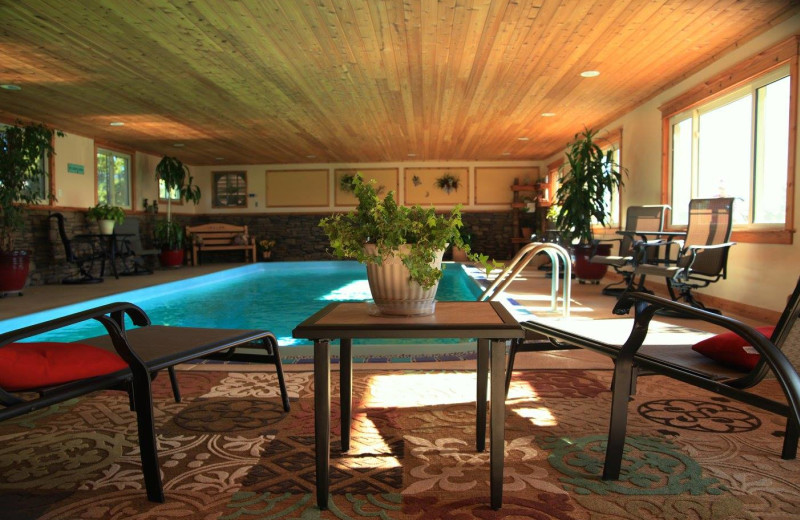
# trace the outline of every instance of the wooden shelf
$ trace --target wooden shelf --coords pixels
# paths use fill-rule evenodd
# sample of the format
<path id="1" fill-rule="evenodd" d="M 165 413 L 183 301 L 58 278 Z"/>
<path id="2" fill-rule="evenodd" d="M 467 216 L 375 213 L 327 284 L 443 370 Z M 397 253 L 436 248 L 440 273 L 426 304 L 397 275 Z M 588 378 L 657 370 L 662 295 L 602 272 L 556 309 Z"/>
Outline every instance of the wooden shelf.
<path id="1" fill-rule="evenodd" d="M 541 189 L 542 185 L 540 184 L 537 184 L 533 185 L 512 185 L 511 187 L 512 191 L 529 191 L 527 192 L 537 191 Z"/>

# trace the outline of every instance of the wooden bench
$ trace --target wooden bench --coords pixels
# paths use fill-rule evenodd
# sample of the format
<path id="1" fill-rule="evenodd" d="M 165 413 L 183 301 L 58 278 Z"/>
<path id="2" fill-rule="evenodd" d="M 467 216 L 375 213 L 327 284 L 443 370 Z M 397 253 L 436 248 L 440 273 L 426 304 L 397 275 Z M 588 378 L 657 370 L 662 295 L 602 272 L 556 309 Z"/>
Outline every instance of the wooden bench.
<path id="1" fill-rule="evenodd" d="M 247 226 L 239 226 L 221 223 L 211 223 L 186 227 L 186 235 L 192 248 L 191 258 L 193 267 L 199 264 L 199 253 L 204 251 L 244 250 L 246 263 L 248 260 L 248 252 L 252 262 L 256 262 L 256 243 L 254 237 L 249 236 Z"/>

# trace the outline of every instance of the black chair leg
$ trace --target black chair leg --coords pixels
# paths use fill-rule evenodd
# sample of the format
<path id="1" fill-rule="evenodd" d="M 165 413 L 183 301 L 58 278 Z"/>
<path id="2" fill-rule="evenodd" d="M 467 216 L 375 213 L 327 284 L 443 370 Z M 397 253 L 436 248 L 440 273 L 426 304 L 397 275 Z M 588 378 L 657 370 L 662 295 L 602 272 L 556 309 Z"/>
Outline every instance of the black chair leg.
<path id="1" fill-rule="evenodd" d="M 290 412 L 290 404 L 280 357 L 277 343 L 273 342 L 267 338 L 264 338 L 265 347 L 268 343 L 269 345 L 268 350 L 271 350 L 274 357 L 278 381 L 281 394 L 282 404 L 285 412 Z"/>
<path id="2" fill-rule="evenodd" d="M 147 494 L 150 501 L 163 503 L 165 500 L 158 461 L 157 446 L 154 423 L 153 407 L 150 374 L 143 366 L 138 370 L 132 367 L 133 375 L 133 396 L 136 410 L 138 434 L 141 460 Z"/>
<path id="3" fill-rule="evenodd" d="M 630 396 L 630 390 L 633 386 L 633 367 L 630 361 L 617 359 L 614 374 L 611 413 L 609 431 L 603 475 L 603 480 L 618 480 L 620 474 L 626 434 L 628 407 Z"/>
<path id="4" fill-rule="evenodd" d="M 168 372 L 174 397 L 176 403 L 181 403 L 181 395 L 179 386 L 174 368 L 174 366 L 168 367 Z"/>
<path id="5" fill-rule="evenodd" d="M 797 454 L 799 428 L 795 421 L 791 417 L 787 419 L 787 425 L 784 440 L 782 453 L 781 457 L 784 459 L 789 460 L 795 459 Z"/>

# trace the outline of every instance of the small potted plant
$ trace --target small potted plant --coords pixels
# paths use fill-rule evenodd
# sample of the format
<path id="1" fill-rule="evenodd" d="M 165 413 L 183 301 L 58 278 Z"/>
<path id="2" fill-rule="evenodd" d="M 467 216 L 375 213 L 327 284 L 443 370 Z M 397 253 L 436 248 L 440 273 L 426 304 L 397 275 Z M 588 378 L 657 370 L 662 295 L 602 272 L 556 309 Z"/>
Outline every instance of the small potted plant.
<path id="1" fill-rule="evenodd" d="M 486 256 L 472 253 L 460 234 L 462 223 L 459 205 L 446 214 L 437 214 L 434 208 L 410 207 L 398 205 L 391 190 L 382 200 L 377 194 L 374 181 L 365 184 L 359 174 L 354 178 L 354 192 L 359 202 L 355 212 L 334 215 L 321 220 L 320 225 L 328 236 L 335 257 L 354 259 L 365 264 L 373 298 L 381 313 L 404 315 L 432 314 L 435 295 L 442 272 L 441 260 L 445 249 L 451 244 L 462 248 L 468 253 L 470 260 L 480 262 L 488 271 L 497 265 Z"/>
<path id="2" fill-rule="evenodd" d="M 263 239 L 258 241 L 257 245 L 262 255 L 263 260 L 267 261 L 271 258 L 272 248 L 276 245 L 276 241 L 271 239 Z"/>
<path id="3" fill-rule="evenodd" d="M 116 206 L 112 206 L 106 203 L 100 203 L 95 206 L 87 210 L 87 219 L 97 221 L 98 223 L 100 234 L 112 234 L 114 229 L 115 224 L 121 224 L 125 218 L 125 214 L 123 210 Z"/>
<path id="4" fill-rule="evenodd" d="M 573 243 L 576 277 L 580 280 L 598 280 L 604 275 L 607 266 L 600 264 L 589 264 L 589 257 L 596 252 L 597 244 L 593 235 L 593 225 L 606 226 L 610 212 L 606 205 L 606 194 L 623 186 L 622 174 L 627 172 L 614 161 L 614 151 L 610 149 L 604 152 L 595 141 L 597 131 L 585 129 L 582 133 L 576 134 L 573 142 L 569 144 L 566 153 L 566 160 L 559 173 L 560 184 L 555 196 L 555 203 L 559 208 L 555 221 L 556 226 L 567 243 Z M 610 250 L 598 253 L 610 255 Z"/>

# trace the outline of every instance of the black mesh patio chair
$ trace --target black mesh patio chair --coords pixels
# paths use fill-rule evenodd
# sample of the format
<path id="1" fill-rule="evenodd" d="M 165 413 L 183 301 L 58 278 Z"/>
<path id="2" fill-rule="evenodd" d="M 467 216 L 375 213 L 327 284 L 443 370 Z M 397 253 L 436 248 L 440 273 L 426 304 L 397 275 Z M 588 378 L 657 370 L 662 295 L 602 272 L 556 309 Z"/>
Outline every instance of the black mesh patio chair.
<path id="1" fill-rule="evenodd" d="M 70 239 L 67 235 L 64 216 L 60 213 L 52 213 L 49 218 L 56 219 L 59 236 L 64 249 L 66 262 L 73 265 L 78 270 L 78 274 L 70 275 L 61 280 L 63 284 L 77 284 L 98 283 L 103 281 L 103 277 L 98 277 L 93 274 L 94 266 L 99 263 L 101 274 L 104 270 L 106 254 L 99 243 L 94 240 L 76 238 Z"/>
<path id="2" fill-rule="evenodd" d="M 142 245 L 140 231 L 140 222 L 138 218 L 127 216 L 123 222 L 115 227 L 115 234 L 119 235 L 117 242 L 117 251 L 116 255 L 122 264 L 122 268 L 119 272 L 120 275 L 129 275 L 152 274 L 154 273 L 147 265 L 144 257 L 158 255 L 161 251 L 157 249 L 145 249 Z"/>
<path id="3" fill-rule="evenodd" d="M 583 323 L 575 332 L 533 321 L 524 321 L 521 325 L 527 332 L 538 335 L 553 348 L 583 348 L 611 357 L 615 366 L 613 379 L 609 433 L 603 475 L 604 480 L 618 480 L 622 467 L 629 402 L 635 393 L 637 376 L 656 374 L 669 377 L 785 417 L 786 423 L 781 458 L 792 459 L 796 457 L 800 427 L 800 378 L 796 370 L 800 363 L 800 279 L 797 284 L 777 324 L 769 337 L 747 325 L 733 319 L 645 293 L 634 292 L 630 294 L 635 307 L 633 327 L 626 341 L 620 344 L 607 343 L 598 336 L 606 336 L 608 331 L 591 338 L 585 331 L 591 331 L 591 324 Z M 733 333 L 740 339 L 739 352 L 732 351 L 712 359 L 694 350 L 700 345 L 643 345 L 652 319 L 659 309 L 670 309 L 722 327 Z M 768 375 L 772 375 L 780 385 L 785 401 L 764 397 L 762 392 L 749 391 Z M 726 358 L 738 355 L 747 348 L 755 349 L 755 359 L 745 366 L 730 365 L 731 360 Z M 627 322 L 616 319 L 606 322 Z M 711 341 L 719 339 L 722 335 L 713 337 Z"/>
<path id="4" fill-rule="evenodd" d="M 666 205 L 646 205 L 642 206 L 631 206 L 627 209 L 625 229 L 616 233 L 623 236 L 618 239 L 603 240 L 599 242 L 618 241 L 618 250 L 617 255 L 595 255 L 590 258 L 590 262 L 611 266 L 623 279 L 619 282 L 615 282 L 603 288 L 602 294 L 618 296 L 626 289 L 632 286 L 634 279 L 634 271 L 639 263 L 646 261 L 641 254 L 647 252 L 635 247 L 637 243 L 651 241 L 657 239 L 664 226 L 665 211 L 670 207 Z"/>
<path id="5" fill-rule="evenodd" d="M 640 278 L 636 289 L 643 288 L 646 276 L 657 276 L 665 278 L 672 301 L 682 301 L 691 306 L 719 313 L 717 310 L 707 308 L 693 296 L 692 290 L 705 287 L 727 277 L 727 261 L 730 248 L 736 244 L 729 241 L 732 232 L 733 198 L 710 198 L 690 200 L 687 229 L 685 233 L 660 233 L 664 235 L 672 235 L 669 239 L 644 243 L 639 246 L 652 248 L 657 245 L 666 247 L 663 258 L 648 258 L 647 262 L 638 264 L 633 274 Z M 614 314 L 627 314 L 631 306 L 631 301 L 623 294 L 613 310 Z M 664 309 L 666 313 L 673 314 L 673 311 Z"/>

